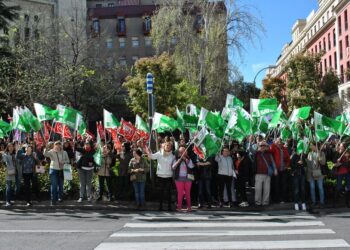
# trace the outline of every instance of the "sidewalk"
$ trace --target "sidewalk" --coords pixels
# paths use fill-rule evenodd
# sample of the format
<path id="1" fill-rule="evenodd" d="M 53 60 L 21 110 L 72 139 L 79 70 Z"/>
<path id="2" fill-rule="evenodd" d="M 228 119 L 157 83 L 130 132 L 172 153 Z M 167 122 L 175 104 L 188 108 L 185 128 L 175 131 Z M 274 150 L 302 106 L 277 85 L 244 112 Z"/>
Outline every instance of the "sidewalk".
<path id="1" fill-rule="evenodd" d="M 5 207 L 5 202 L 3 201 L 0 202 L 0 209 L 13 210 L 37 210 L 41 211 L 60 210 L 72 210 L 109 211 L 139 211 L 136 207 L 133 201 L 110 201 L 112 202 L 104 201 L 94 201 L 90 202 L 86 201 L 79 203 L 75 200 L 65 200 L 61 203 L 57 203 L 55 206 L 51 206 L 49 200 L 39 202 L 33 201 L 33 206 L 27 207 L 25 201 L 16 201 L 15 204 L 9 207 Z M 243 212 L 254 211 L 273 211 L 290 210 L 294 211 L 294 203 L 284 203 L 282 204 L 272 204 L 268 206 L 264 207 L 256 207 L 252 205 L 244 208 L 238 207 L 229 208 L 228 206 L 221 208 L 214 206 L 210 209 L 206 208 L 198 209 L 196 205 L 191 208 L 195 211 L 239 211 Z M 159 206 L 157 202 L 146 202 L 147 208 L 142 211 L 158 211 Z M 323 209 L 335 209 L 330 205 Z M 318 211 L 320 209 L 314 209 L 314 211 Z M 337 206 L 344 208 L 344 206 Z"/>

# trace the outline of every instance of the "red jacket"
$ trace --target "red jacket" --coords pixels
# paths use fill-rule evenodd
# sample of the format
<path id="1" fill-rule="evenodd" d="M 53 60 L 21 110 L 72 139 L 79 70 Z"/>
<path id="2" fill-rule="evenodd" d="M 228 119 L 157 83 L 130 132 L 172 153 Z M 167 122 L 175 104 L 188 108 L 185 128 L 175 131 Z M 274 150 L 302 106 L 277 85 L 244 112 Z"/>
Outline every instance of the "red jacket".
<path id="1" fill-rule="evenodd" d="M 283 158 L 282 160 L 281 157 L 281 150 L 277 145 L 273 143 L 271 146 L 270 151 L 272 153 L 276 166 L 279 172 L 281 168 L 281 164 L 283 159 L 284 165 L 284 169 L 290 168 L 290 156 L 286 147 L 282 146 L 283 154 Z"/>
<path id="2" fill-rule="evenodd" d="M 348 174 L 349 172 L 349 160 L 345 153 L 340 160 L 341 165 L 338 167 L 335 174 L 337 175 L 341 175 Z"/>
<path id="3" fill-rule="evenodd" d="M 263 153 L 262 151 L 257 151 L 255 157 L 255 162 L 254 160 L 256 174 L 262 174 L 267 175 L 268 173 L 268 165 L 273 165 L 275 166 L 274 160 L 273 159 L 273 155 L 268 151 Z M 264 155 L 266 162 L 264 160 L 262 156 Z M 266 163 L 268 164 L 267 166 Z"/>

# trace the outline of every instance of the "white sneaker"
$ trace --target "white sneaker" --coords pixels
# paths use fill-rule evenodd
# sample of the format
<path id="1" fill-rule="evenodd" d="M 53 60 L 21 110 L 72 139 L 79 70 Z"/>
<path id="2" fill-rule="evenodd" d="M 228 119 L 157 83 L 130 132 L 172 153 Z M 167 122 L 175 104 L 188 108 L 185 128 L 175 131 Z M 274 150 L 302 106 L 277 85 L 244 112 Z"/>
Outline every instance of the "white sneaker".
<path id="1" fill-rule="evenodd" d="M 88 199 L 88 202 L 90 202 L 92 201 L 92 197 L 88 197 L 87 201 Z"/>
<path id="2" fill-rule="evenodd" d="M 302 210 L 305 211 L 307 210 L 306 205 L 305 203 L 302 203 Z"/>
<path id="3" fill-rule="evenodd" d="M 294 207 L 296 211 L 299 211 L 299 204 L 297 203 L 295 203 Z"/>
<path id="4" fill-rule="evenodd" d="M 247 202 L 242 202 L 238 205 L 241 207 L 248 207 L 249 205 L 249 203 Z"/>
<path id="5" fill-rule="evenodd" d="M 83 198 L 80 198 L 76 201 L 79 203 L 83 202 Z"/>

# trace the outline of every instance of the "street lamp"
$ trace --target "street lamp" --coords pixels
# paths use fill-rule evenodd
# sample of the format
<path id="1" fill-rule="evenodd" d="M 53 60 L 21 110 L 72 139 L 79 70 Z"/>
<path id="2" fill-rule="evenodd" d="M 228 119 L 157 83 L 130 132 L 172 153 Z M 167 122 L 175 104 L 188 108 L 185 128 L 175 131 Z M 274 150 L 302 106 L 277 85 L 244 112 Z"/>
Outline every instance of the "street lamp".
<path id="1" fill-rule="evenodd" d="M 254 93 L 254 97 L 255 95 L 256 83 L 256 79 L 259 74 L 260 73 L 265 70 L 269 69 L 273 69 L 278 67 L 275 65 L 270 65 L 268 66 L 263 68 L 258 71 L 255 76 L 253 81 L 254 85 L 254 91 L 253 89 Z"/>

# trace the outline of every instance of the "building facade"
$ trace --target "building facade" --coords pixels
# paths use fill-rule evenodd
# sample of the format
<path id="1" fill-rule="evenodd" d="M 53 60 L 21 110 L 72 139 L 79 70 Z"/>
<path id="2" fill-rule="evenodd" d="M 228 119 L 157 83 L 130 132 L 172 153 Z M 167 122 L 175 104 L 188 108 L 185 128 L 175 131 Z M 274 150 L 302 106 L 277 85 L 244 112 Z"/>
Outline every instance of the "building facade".
<path id="1" fill-rule="evenodd" d="M 277 77 L 286 80 L 288 76 L 283 72 L 283 68 L 291 57 L 299 53 L 322 53 L 320 64 L 320 69 L 323 75 L 330 71 L 334 71 L 338 75 L 341 82 L 338 90 L 339 96 L 345 103 L 349 101 L 350 91 L 350 75 L 346 72 L 350 71 L 350 61 L 349 40 L 350 32 L 348 26 L 348 14 L 350 10 L 350 2 L 347 0 L 318 0 L 318 10 L 312 10 L 307 19 L 300 19 L 296 21 L 292 28 L 292 42 L 285 44 L 276 62 L 276 68 L 268 70 L 268 74 L 273 77 Z M 349 105 L 345 105 L 345 110 Z"/>
<path id="2" fill-rule="evenodd" d="M 118 64 L 124 66 L 131 66 L 140 58 L 153 56 L 155 53 L 150 36 L 151 26 L 152 28 L 151 17 L 152 13 L 156 10 L 157 6 L 154 0 L 115 0 L 113 1 L 96 0 L 92 1 L 87 1 L 88 23 L 88 36 L 94 43 L 90 54 L 94 59 L 96 66 L 106 63 L 108 67 Z"/>

